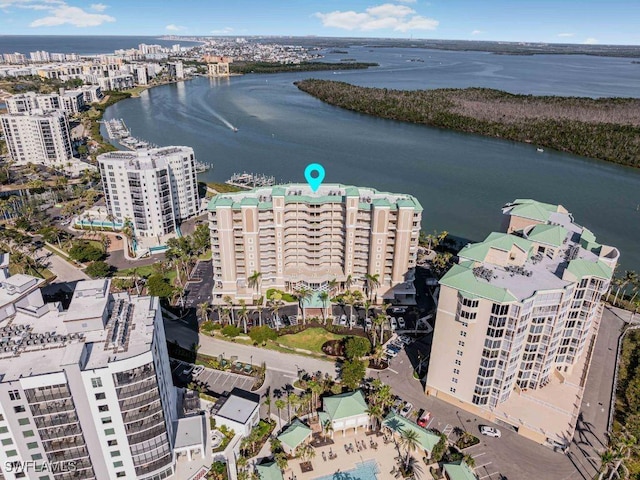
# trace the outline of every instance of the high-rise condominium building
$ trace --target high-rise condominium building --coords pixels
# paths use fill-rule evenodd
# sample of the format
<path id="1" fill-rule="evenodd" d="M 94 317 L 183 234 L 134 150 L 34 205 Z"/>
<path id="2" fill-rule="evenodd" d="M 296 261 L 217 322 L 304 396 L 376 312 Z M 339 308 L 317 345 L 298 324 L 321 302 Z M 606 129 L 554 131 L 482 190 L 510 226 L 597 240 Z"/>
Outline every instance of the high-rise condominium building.
<path id="1" fill-rule="evenodd" d="M 328 290 L 332 282 L 362 288 L 369 277 L 378 281 L 369 283 L 373 296 L 411 301 L 415 295 L 413 280 L 422 210 L 418 201 L 410 195 L 379 192 L 373 189 L 325 183 L 314 193 L 307 184 L 294 184 L 255 189 L 239 193 L 217 195 L 209 204 L 214 273 L 214 302 L 222 302 L 225 295 L 250 300 L 253 295 L 262 295 L 270 288 L 292 291 L 304 287 L 319 292 Z M 259 273 L 258 283 L 249 279 Z"/>
<path id="2" fill-rule="evenodd" d="M 175 62 L 167 62 L 167 68 L 169 77 L 175 80 L 184 80 L 185 77 L 184 72 L 184 67 L 182 62 L 179 61 Z"/>
<path id="3" fill-rule="evenodd" d="M 118 222 L 123 223 L 127 219 L 132 222 L 136 235 L 147 237 L 162 235 L 173 232 L 182 220 L 197 214 L 199 210 L 199 201 L 197 188 L 196 165 L 193 148 L 175 146 L 124 152 L 110 152 L 98 156 L 98 160 L 108 213 Z"/>
<path id="4" fill-rule="evenodd" d="M 506 233 L 492 233 L 481 243 L 467 245 L 458 254 L 459 260 L 440 281 L 440 290 L 433 342 L 425 391 L 479 415 L 506 425 L 541 443 L 563 443 L 573 435 L 577 416 L 576 398 L 581 398 L 590 358 L 589 347 L 595 338 L 602 312 L 601 297 L 608 289 L 619 255 L 617 248 L 599 244 L 592 232 L 576 223 L 564 207 L 528 200 L 517 200 L 503 207 Z"/>
<path id="5" fill-rule="evenodd" d="M 0 322 L 0 443 L 0 462 L 5 480 L 17 478 L 63 480 L 132 478 L 141 479 L 164 479 L 174 474 L 176 463 L 173 447 L 175 422 L 177 415 L 175 390 L 172 383 L 160 306 L 157 298 L 109 293 L 110 280 L 79 281 L 67 310 L 59 302 L 45 303 L 40 290 L 28 285 L 26 275 L 3 277 L 0 283 L 0 301 L 3 305 Z"/>
<path id="6" fill-rule="evenodd" d="M 5 114 L 0 116 L 0 120 L 10 155 L 15 162 L 25 163 L 29 162 L 49 165 L 64 164 L 73 158 L 71 141 L 68 122 L 65 112 L 61 110 L 45 111 L 34 110 L 30 113 Z"/>
<path id="7" fill-rule="evenodd" d="M 14 95 L 6 99 L 7 112 L 10 114 L 29 113 L 35 110 L 58 110 L 65 109 L 59 93 L 39 94 L 32 92 L 26 92 L 28 93 Z"/>

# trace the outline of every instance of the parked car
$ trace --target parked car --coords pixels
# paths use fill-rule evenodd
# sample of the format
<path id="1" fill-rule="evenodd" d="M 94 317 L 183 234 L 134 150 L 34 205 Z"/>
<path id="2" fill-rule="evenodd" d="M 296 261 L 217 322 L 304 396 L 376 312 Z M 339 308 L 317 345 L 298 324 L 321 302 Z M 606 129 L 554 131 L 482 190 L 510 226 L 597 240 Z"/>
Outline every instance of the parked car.
<path id="1" fill-rule="evenodd" d="M 483 435 L 492 437 L 496 438 L 500 438 L 501 436 L 501 432 L 499 429 L 489 426 L 485 425 L 481 425 L 480 428 L 480 433 Z"/>
<path id="2" fill-rule="evenodd" d="M 397 321 L 399 328 L 404 329 L 405 329 L 406 326 L 405 321 L 403 317 L 399 317 L 398 316 Z"/>
<path id="3" fill-rule="evenodd" d="M 431 418 L 431 412 L 424 410 L 420 413 L 417 423 L 420 427 L 426 428 Z"/>
<path id="4" fill-rule="evenodd" d="M 390 327 L 392 331 L 395 331 L 397 327 L 397 322 L 395 318 L 391 317 L 390 316 L 389 322 L 390 320 Z"/>
<path id="5" fill-rule="evenodd" d="M 342 326 L 346 326 L 347 322 L 347 317 L 344 313 L 340 318 L 338 322 L 338 324 Z"/>
<path id="6" fill-rule="evenodd" d="M 392 313 L 405 313 L 407 309 L 406 307 L 392 307 L 391 310 Z"/>
<path id="7" fill-rule="evenodd" d="M 386 350 L 385 352 L 388 359 L 395 358 L 398 354 L 398 352 L 396 351 L 390 350 Z"/>
<path id="8" fill-rule="evenodd" d="M 365 317 L 365 328 L 367 329 L 371 329 L 372 327 L 372 322 L 371 318 L 367 317 L 366 319 Z"/>
<path id="9" fill-rule="evenodd" d="M 409 402 L 407 402 L 403 407 L 400 412 L 400 415 L 404 417 L 407 417 L 413 409 L 413 405 Z"/>
<path id="10" fill-rule="evenodd" d="M 186 376 L 190 375 L 194 369 L 194 366 L 189 364 L 188 363 L 184 369 L 183 368 L 182 374 Z"/>
<path id="11" fill-rule="evenodd" d="M 402 335 L 398 337 L 398 340 L 404 344 L 404 345 L 408 345 L 413 342 L 413 340 L 412 338 L 405 335 Z"/>
<path id="12" fill-rule="evenodd" d="M 393 404 L 390 409 L 395 413 L 398 413 L 401 407 L 404 402 L 402 399 L 396 396 Z"/>
<path id="13" fill-rule="evenodd" d="M 195 377 L 202 373 L 204 370 L 204 366 L 200 365 L 197 365 L 193 370 L 192 375 Z"/>

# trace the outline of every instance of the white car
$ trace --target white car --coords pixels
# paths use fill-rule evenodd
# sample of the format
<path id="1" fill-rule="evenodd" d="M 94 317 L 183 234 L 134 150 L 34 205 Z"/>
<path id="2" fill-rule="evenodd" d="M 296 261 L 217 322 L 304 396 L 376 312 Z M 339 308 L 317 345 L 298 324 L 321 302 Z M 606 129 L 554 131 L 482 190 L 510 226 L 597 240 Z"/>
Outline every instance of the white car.
<path id="1" fill-rule="evenodd" d="M 387 350 L 389 349 L 385 350 L 386 355 L 388 359 L 395 358 L 398 354 L 398 352 L 393 350 Z"/>
<path id="2" fill-rule="evenodd" d="M 202 373 L 203 372 L 205 367 L 201 365 L 199 365 L 195 367 L 192 373 L 193 376 L 195 377 Z"/>
<path id="3" fill-rule="evenodd" d="M 407 309 L 405 308 L 407 307 L 393 307 L 391 310 L 392 313 L 405 313 Z"/>
<path id="4" fill-rule="evenodd" d="M 367 329 L 371 329 L 372 327 L 372 322 L 371 318 L 367 317 L 366 319 L 365 317 L 365 328 Z"/>
<path id="5" fill-rule="evenodd" d="M 399 328 L 404 329 L 405 329 L 406 326 L 405 321 L 403 317 L 399 317 L 398 316 L 397 321 Z"/>
<path id="6" fill-rule="evenodd" d="M 413 405 L 409 402 L 407 402 L 403 407 L 400 412 L 400 415 L 404 417 L 407 417 L 413 409 Z"/>
<path id="7" fill-rule="evenodd" d="M 500 438 L 501 436 L 501 431 L 496 428 L 485 425 L 481 425 L 483 426 L 480 426 L 480 433 L 483 435 L 492 437 L 496 438 Z"/>
<path id="8" fill-rule="evenodd" d="M 338 324 L 342 326 L 346 326 L 347 322 L 347 317 L 344 313 L 340 318 Z"/>
<path id="9" fill-rule="evenodd" d="M 397 327 L 397 322 L 395 318 L 394 317 L 390 317 L 389 319 L 391 331 L 395 331 Z"/>

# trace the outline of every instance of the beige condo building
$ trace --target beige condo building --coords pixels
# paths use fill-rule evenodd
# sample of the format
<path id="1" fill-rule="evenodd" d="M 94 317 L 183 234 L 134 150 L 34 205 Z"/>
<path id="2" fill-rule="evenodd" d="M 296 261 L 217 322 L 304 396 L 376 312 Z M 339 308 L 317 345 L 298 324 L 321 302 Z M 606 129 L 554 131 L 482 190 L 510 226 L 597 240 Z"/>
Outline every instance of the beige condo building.
<path id="1" fill-rule="evenodd" d="M 459 252 L 459 260 L 440 281 L 440 290 L 433 342 L 426 384 L 426 392 L 482 417 L 513 429 L 533 440 L 555 446 L 567 444 L 573 436 L 591 355 L 602 312 L 601 296 L 607 292 L 619 255 L 617 248 L 599 244 L 592 232 L 574 222 L 572 215 L 562 206 L 521 199 L 503 207 L 505 233 L 491 233 L 483 242 L 468 245 Z"/>
<path id="2" fill-rule="evenodd" d="M 327 291 L 331 281 L 361 289 L 368 275 L 377 277 L 379 284 L 371 296 L 411 302 L 415 297 L 413 280 L 422 210 L 420 203 L 410 195 L 379 192 L 375 189 L 325 183 L 314 193 L 306 183 L 259 188 L 239 193 L 217 195 L 208 205 L 215 281 L 213 303 L 222 303 L 225 296 L 249 301 L 273 288 L 292 292 L 303 286 L 316 292 Z M 257 272 L 261 275 L 258 285 L 252 285 L 249 278 Z"/>

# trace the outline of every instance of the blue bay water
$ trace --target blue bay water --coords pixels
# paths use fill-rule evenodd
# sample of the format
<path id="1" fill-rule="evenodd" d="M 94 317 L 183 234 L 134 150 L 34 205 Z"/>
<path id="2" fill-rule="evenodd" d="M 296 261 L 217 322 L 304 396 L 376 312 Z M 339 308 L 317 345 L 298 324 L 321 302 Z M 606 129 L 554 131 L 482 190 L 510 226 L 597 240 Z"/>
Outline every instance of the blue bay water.
<path id="1" fill-rule="evenodd" d="M 640 68 L 628 59 L 576 56 L 505 56 L 474 52 L 451 52 L 408 49 L 366 49 L 349 49 L 349 54 L 332 55 L 334 60 L 353 56 L 359 61 L 377 61 L 382 66 L 364 71 L 350 71 L 238 76 L 225 79 L 197 78 L 191 81 L 149 89 L 140 97 L 121 102 L 107 109 L 105 118 L 123 118 L 135 135 L 159 145 L 185 145 L 193 147 L 199 160 L 216 164 L 213 170 L 200 176 L 201 180 L 225 181 L 235 172 L 243 171 L 270 174 L 283 181 L 304 182 L 304 169 L 308 163 L 321 163 L 327 172 L 325 181 L 368 186 L 387 191 L 415 194 L 424 207 L 423 230 L 444 230 L 466 239 L 479 240 L 500 227 L 500 207 L 515 198 L 532 198 L 551 203 L 561 203 L 573 213 L 577 222 L 591 228 L 601 242 L 618 246 L 622 252 L 622 268 L 640 269 L 640 252 L 635 244 L 640 236 L 640 171 L 546 149 L 539 154 L 534 146 L 374 118 L 329 106 L 298 90 L 292 82 L 309 77 L 334 79 L 367 86 L 406 89 L 480 86 L 530 94 L 592 96 L 640 96 L 637 81 Z M 408 61 L 420 57 L 424 62 Z"/>

